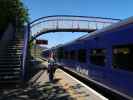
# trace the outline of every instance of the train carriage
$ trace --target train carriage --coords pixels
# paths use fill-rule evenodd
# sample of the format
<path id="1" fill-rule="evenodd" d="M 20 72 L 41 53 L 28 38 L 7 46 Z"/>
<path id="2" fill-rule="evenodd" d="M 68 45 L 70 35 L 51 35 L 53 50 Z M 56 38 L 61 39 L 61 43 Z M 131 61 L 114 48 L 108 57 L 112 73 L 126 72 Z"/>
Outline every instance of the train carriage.
<path id="1" fill-rule="evenodd" d="M 133 47 L 133 17 L 127 19 L 109 26 L 103 29 L 96 31 L 84 36 L 79 38 L 76 40 L 61 46 L 55 49 L 56 50 L 58 62 L 84 75 L 108 87 L 118 91 L 127 95 L 133 97 Z"/>

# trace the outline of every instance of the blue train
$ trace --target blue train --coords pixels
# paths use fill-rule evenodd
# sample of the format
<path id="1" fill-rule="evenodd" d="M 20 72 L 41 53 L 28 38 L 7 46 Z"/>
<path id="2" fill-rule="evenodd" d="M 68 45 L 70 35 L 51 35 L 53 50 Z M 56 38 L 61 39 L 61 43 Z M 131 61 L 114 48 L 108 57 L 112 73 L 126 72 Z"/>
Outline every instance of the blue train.
<path id="1" fill-rule="evenodd" d="M 48 49 L 47 49 L 42 52 L 42 56 L 47 60 L 48 59 L 50 54 L 50 50 Z"/>
<path id="2" fill-rule="evenodd" d="M 56 58 L 59 63 L 64 65 L 64 66 L 69 68 L 95 81 L 108 87 L 127 95 L 131 97 L 133 97 L 133 17 L 131 17 L 127 19 L 114 24 L 103 29 L 99 30 L 96 31 L 81 37 L 69 43 L 53 48 L 54 53 Z M 47 50 L 42 53 L 48 52 L 48 50 Z"/>

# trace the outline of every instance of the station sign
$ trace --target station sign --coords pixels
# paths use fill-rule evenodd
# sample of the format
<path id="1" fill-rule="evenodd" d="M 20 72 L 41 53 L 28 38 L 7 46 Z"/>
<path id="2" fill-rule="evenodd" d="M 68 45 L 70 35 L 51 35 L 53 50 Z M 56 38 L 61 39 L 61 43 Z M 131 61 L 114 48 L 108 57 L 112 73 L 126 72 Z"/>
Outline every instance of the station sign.
<path id="1" fill-rule="evenodd" d="M 36 40 L 36 44 L 41 45 L 48 45 L 48 40 Z"/>

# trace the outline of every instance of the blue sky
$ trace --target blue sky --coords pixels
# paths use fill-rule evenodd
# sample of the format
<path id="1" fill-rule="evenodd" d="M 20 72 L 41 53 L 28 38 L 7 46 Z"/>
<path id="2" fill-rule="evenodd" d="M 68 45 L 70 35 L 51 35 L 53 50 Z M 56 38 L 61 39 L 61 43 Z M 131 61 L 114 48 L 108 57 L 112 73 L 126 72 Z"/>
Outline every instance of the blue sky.
<path id="1" fill-rule="evenodd" d="M 133 16 L 133 0 L 22 0 L 27 7 L 28 7 L 29 11 L 30 19 L 31 21 L 35 19 L 43 16 L 56 15 L 74 15 L 89 16 L 106 17 L 112 18 L 123 19 L 127 18 L 131 16 Z M 50 40 L 49 41 L 49 46 L 47 47 L 55 46 L 53 45 L 64 43 L 72 40 L 82 35 L 87 34 L 85 33 L 78 33 L 74 32 L 76 33 L 52 33 L 40 36 L 39 38 L 46 39 Z"/>

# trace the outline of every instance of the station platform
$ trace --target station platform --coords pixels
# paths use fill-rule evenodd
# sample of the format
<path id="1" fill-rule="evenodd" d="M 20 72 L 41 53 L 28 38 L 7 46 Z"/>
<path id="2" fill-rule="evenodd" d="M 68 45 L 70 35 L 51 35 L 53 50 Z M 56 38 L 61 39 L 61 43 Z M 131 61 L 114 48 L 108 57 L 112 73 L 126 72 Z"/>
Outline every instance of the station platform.
<path id="1" fill-rule="evenodd" d="M 33 66 L 39 69 L 40 69 L 29 81 L 28 85 L 27 86 L 22 88 L 23 87 L 19 87 L 12 89 L 8 89 L 4 91 L 3 92 L 1 95 L 0 100 L 109 100 L 103 96 L 95 91 L 78 80 L 71 76 L 67 73 L 60 69 L 57 69 L 55 73 L 54 80 L 54 82 L 50 82 L 48 78 L 47 67 L 47 62 L 40 59 L 39 59 L 34 60 L 42 63 L 36 64 Z"/>

